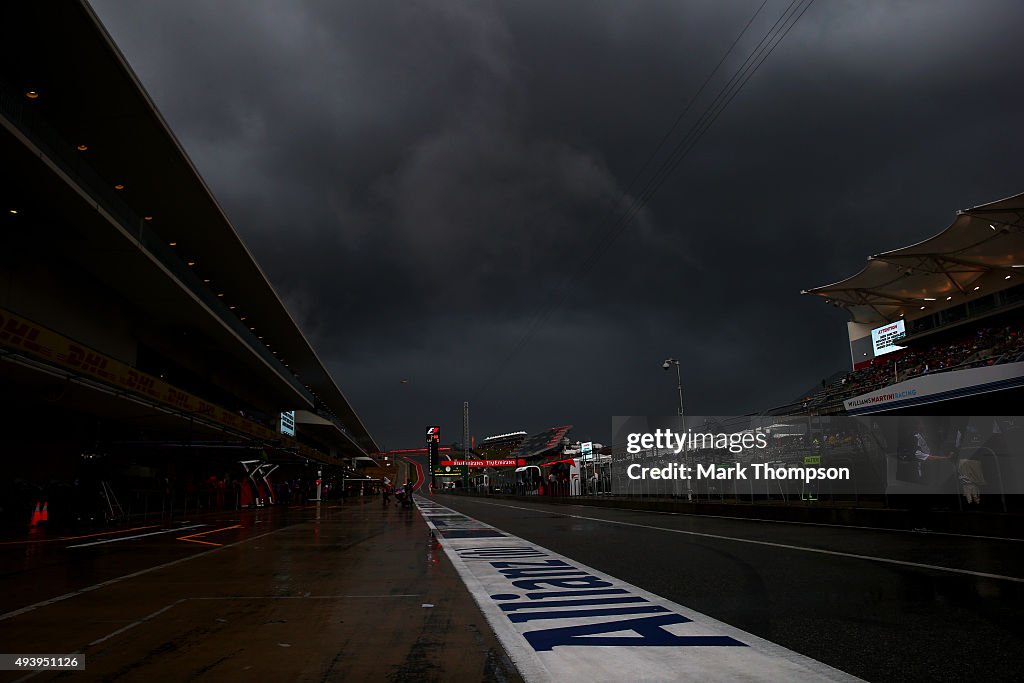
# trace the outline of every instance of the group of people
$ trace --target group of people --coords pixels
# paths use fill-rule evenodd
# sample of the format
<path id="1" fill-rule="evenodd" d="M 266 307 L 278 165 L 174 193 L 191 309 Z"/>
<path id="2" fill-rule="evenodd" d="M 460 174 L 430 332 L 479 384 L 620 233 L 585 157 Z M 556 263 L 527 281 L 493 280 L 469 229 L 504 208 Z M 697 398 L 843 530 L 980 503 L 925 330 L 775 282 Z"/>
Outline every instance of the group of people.
<path id="1" fill-rule="evenodd" d="M 394 495 L 399 505 L 403 507 L 411 507 L 413 501 L 412 496 L 414 489 L 412 481 L 408 481 L 405 485 L 398 487 L 393 486 L 390 482 L 386 483 L 381 487 L 382 503 L 384 506 L 388 506 L 392 495 Z"/>
<path id="2" fill-rule="evenodd" d="M 846 374 L 825 389 L 825 399 L 837 399 L 865 392 L 889 384 L 919 376 L 958 368 L 975 367 L 1013 360 L 1024 354 L 1024 335 L 1018 325 L 980 328 L 972 334 L 955 341 L 937 344 L 922 350 L 907 349 L 903 352 L 873 358 L 867 366 Z"/>

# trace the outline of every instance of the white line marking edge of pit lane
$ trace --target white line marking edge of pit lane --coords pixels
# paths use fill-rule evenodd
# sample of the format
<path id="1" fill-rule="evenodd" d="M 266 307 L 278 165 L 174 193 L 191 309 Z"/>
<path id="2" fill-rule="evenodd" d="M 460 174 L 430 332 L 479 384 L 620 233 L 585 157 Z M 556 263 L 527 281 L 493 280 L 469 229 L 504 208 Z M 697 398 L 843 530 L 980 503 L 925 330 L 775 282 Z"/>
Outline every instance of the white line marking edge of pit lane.
<path id="1" fill-rule="evenodd" d="M 1020 583 L 1024 583 L 1024 578 L 975 571 L 880 557 L 786 544 L 700 532 L 667 528 L 663 527 L 563 513 L 552 513 L 568 517 L 593 521 L 695 536 L 795 550 L 877 562 L 966 575 Z M 548 512 L 530 508 L 480 501 L 476 501 L 482 504 L 534 512 Z"/>
<path id="2" fill-rule="evenodd" d="M 434 537 L 444 550 L 446 555 L 453 565 L 467 588 L 521 676 L 528 683 L 540 681 L 547 681 L 550 677 L 547 670 L 517 631 L 506 620 L 502 620 L 500 610 L 489 599 L 489 594 L 480 581 L 471 571 L 463 559 L 451 547 L 447 541 L 427 516 L 422 516 Z M 451 509 L 430 501 L 431 504 L 450 510 Z M 418 504 L 417 509 L 423 511 Z"/>
<path id="3" fill-rule="evenodd" d="M 194 525 L 171 529 L 166 529 L 154 532 L 110 539 L 68 546 L 66 546 L 67 549 L 88 547 L 97 545 L 117 542 L 157 535 L 176 532 L 189 529 L 207 526 L 207 524 L 194 524 Z"/>
<path id="4" fill-rule="evenodd" d="M 272 531 L 191 555 L 111 579 L 52 598 L 35 603 L 0 615 L 0 622 L 43 607 L 132 578 L 189 561 L 201 557 L 205 557 L 218 552 L 265 537 L 290 528 L 297 525 L 288 525 Z"/>
<path id="5" fill-rule="evenodd" d="M 764 654 L 800 665 L 827 681 L 859 682 L 861 679 L 809 657 L 754 635 L 640 588 L 534 543 L 502 531 L 510 540 L 526 544 L 546 553 L 553 559 L 560 559 L 595 576 L 610 579 L 651 602 L 688 617 L 694 622 L 715 628 Z M 460 575 L 468 589 L 526 682 L 554 680 L 551 673 L 527 645 L 521 633 L 514 628 L 494 601 L 490 600 L 490 594 L 464 561 L 425 514 L 424 519 Z M 431 505 L 462 515 L 484 527 L 497 528 L 431 500 L 420 497 Z"/>

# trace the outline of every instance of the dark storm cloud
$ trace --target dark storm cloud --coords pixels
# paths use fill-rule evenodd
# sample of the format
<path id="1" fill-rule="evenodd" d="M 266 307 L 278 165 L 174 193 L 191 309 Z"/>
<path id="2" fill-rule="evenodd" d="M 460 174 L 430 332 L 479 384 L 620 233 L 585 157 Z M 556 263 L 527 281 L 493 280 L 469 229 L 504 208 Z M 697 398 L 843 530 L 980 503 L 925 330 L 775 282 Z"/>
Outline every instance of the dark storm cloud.
<path id="1" fill-rule="evenodd" d="M 610 415 L 674 411 L 674 381 L 657 368 L 667 354 L 682 358 L 690 413 L 744 413 L 781 403 L 848 363 L 842 314 L 796 294 L 800 289 L 841 279 L 862 267 L 866 255 L 919 240 L 947 225 L 955 210 L 1019 192 L 1023 97 L 1013 85 L 1024 79 L 1013 33 L 1024 13 L 1016 2 L 816 2 L 630 228 L 608 243 L 610 209 L 641 192 L 630 180 L 760 2 L 581 2 L 95 3 L 96 9 L 240 231 L 375 435 L 390 446 L 419 442 L 421 425 L 439 420 L 453 440 L 461 430 L 461 401 L 474 398 L 474 434 L 575 422 L 580 436 L 605 439 Z M 672 141 L 678 139 L 787 4 L 772 0 Z M 517 355 L 508 357 L 539 312 L 562 301 Z"/>

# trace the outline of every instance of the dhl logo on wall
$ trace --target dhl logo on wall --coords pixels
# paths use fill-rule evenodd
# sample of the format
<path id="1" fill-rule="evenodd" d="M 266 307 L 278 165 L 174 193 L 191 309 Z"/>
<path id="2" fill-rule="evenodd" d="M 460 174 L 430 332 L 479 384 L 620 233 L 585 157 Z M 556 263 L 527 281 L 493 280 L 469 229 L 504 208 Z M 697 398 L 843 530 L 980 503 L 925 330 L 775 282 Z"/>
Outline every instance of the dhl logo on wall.
<path id="1" fill-rule="evenodd" d="M 0 343 L 9 348 L 23 351 L 61 366 L 174 407 L 184 412 L 208 419 L 235 430 L 261 439 L 280 440 L 284 446 L 298 448 L 307 455 L 322 455 L 271 429 L 174 387 L 166 382 L 78 344 L 58 333 L 0 308 Z"/>

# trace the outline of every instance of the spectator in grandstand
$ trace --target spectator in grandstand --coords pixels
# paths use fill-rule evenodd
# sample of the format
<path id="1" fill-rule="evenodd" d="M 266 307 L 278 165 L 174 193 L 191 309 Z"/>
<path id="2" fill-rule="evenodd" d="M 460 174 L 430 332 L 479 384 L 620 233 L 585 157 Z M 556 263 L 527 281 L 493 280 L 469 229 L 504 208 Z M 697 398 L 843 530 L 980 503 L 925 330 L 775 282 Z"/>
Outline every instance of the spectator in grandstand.
<path id="1" fill-rule="evenodd" d="M 827 387 L 818 402 L 839 400 L 915 377 L 950 370 L 1015 361 L 1024 356 L 1024 338 L 1018 323 L 995 328 L 979 328 L 971 336 L 938 344 L 919 350 L 911 349 L 872 359 L 866 367 L 848 373 Z M 892 365 L 898 362 L 899 374 L 898 379 Z"/>

